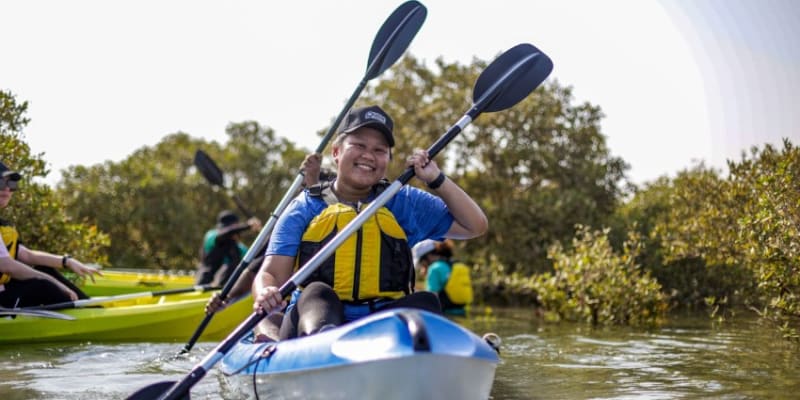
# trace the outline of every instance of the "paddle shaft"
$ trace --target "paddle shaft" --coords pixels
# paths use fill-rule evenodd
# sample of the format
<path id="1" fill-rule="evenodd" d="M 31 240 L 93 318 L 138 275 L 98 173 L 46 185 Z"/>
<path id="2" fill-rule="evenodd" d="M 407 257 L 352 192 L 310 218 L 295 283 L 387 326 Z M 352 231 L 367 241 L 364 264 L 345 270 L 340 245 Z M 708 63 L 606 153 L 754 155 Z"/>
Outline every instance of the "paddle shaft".
<path id="1" fill-rule="evenodd" d="M 67 320 L 75 320 L 75 317 L 68 315 L 52 311 L 20 308 L 10 308 L 0 307 L 0 316 L 30 316 L 35 317 L 56 319 Z"/>
<path id="2" fill-rule="evenodd" d="M 200 285 L 187 288 L 169 289 L 160 291 L 146 292 L 141 292 L 112 296 L 98 297 L 87 299 L 58 303 L 33 307 L 23 308 L 29 310 L 55 310 L 79 308 L 120 301 L 149 298 L 160 296 L 176 294 L 196 292 L 204 292 L 218 289 L 218 287 L 207 285 Z"/>
<path id="3" fill-rule="evenodd" d="M 252 212 L 246 207 L 240 197 L 236 194 L 231 194 L 231 196 L 234 201 L 239 209 L 244 215 L 247 219 L 252 218 L 253 216 Z"/>
<path id="4" fill-rule="evenodd" d="M 369 81 L 390 67 L 397 59 L 386 58 L 393 52 L 402 54 L 421 25 L 420 17 L 424 20 L 427 11 L 423 5 L 414 1 L 409 1 L 398 7 L 382 25 L 379 35 L 387 29 L 392 29 L 385 40 L 377 51 L 374 50 L 380 43 L 380 37 L 376 37 L 373 46 L 374 55 L 370 58 L 367 70 L 364 76 L 322 139 L 315 152 L 322 153 L 338 128 L 347 113 L 356 101 Z M 280 216 L 300 189 L 304 179 L 304 172 L 300 171 L 290 187 L 285 193 L 266 223 L 224 286 L 220 294 L 221 299 L 226 299 L 236 282 L 255 257 L 258 249 L 264 248 Z M 186 353 L 192 348 L 213 317 L 214 313 L 207 313 L 190 339 L 179 353 Z"/>

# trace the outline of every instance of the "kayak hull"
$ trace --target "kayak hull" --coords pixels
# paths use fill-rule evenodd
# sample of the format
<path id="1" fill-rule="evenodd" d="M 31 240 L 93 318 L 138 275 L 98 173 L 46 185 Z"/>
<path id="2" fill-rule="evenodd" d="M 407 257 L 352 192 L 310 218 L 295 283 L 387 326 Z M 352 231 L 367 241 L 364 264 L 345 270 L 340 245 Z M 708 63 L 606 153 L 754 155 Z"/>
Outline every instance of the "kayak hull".
<path id="1" fill-rule="evenodd" d="M 425 354 L 390 360 L 368 362 L 333 368 L 306 372 L 268 375 L 257 375 L 256 384 L 260 398 L 345 400 L 356 399 L 408 400 L 413 399 L 488 399 L 492 387 L 495 366 L 485 361 L 467 360 L 459 357 Z M 253 376 L 237 375 L 228 379 L 237 392 L 245 394 L 253 392 Z"/>
<path id="2" fill-rule="evenodd" d="M 382 312 L 343 326 L 310 336 L 276 343 L 252 343 L 247 340 L 240 342 L 223 358 L 221 367 L 231 391 L 249 394 L 256 390 L 261 398 L 302 399 L 342 399 L 365 398 L 396 399 L 485 399 L 489 397 L 497 364 L 499 359 L 495 351 L 481 338 L 443 317 L 417 310 L 400 309 Z"/>
<path id="3" fill-rule="evenodd" d="M 111 296 L 139 292 L 158 291 L 191 287 L 195 285 L 195 277 L 191 275 L 172 273 L 161 271 L 139 270 L 109 270 L 102 270 L 104 276 L 95 276 L 93 281 L 89 279 L 83 279 L 79 286 L 89 297 L 104 296 Z"/>
<path id="4" fill-rule="evenodd" d="M 105 342 L 175 342 L 188 340 L 204 317 L 204 307 L 213 292 L 194 293 L 152 297 L 116 302 L 97 307 L 60 310 L 58 312 L 74 317 L 71 321 L 31 316 L 18 316 L 12 319 L 0 318 L 0 344 L 19 343 L 94 341 Z M 223 338 L 252 312 L 252 302 L 242 300 L 215 315 L 199 340 L 218 340 Z"/>

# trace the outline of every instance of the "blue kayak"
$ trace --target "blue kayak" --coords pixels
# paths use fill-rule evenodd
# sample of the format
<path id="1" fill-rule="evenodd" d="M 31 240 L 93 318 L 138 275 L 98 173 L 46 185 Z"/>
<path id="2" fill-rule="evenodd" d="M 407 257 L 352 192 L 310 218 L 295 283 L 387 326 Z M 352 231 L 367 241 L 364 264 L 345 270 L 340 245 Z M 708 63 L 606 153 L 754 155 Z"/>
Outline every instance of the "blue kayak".
<path id="1" fill-rule="evenodd" d="M 345 325 L 309 336 L 279 342 L 253 343 L 251 338 L 244 339 L 231 349 L 223 359 L 221 369 L 233 391 L 251 395 L 255 389 L 262 399 L 428 399 L 488 399 L 499 359 L 496 349 L 482 338 L 444 317 L 420 310 L 396 309 L 376 313 Z"/>

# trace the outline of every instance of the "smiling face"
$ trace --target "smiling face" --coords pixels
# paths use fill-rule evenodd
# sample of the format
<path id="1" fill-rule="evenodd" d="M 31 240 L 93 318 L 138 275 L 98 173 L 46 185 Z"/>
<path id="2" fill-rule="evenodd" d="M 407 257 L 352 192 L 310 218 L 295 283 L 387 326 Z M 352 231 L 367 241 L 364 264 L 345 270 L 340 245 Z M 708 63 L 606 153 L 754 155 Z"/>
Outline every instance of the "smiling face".
<path id="1" fill-rule="evenodd" d="M 385 175 L 390 158 L 390 147 L 384 135 L 378 130 L 368 127 L 362 127 L 338 140 L 333 145 L 333 157 L 336 164 L 338 176 L 335 185 L 336 194 L 348 201 L 356 201 L 362 199 L 370 193 L 372 186 L 379 182 Z"/>

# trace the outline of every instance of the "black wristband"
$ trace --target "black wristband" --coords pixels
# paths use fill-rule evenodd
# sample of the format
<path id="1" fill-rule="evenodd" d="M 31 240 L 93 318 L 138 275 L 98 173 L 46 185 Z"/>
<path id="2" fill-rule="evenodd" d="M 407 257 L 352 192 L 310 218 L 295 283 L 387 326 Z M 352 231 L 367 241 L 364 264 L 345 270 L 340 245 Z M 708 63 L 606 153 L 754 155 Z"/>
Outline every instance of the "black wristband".
<path id="1" fill-rule="evenodd" d="M 62 264 L 62 268 L 67 268 L 67 261 L 72 257 L 68 254 L 66 254 L 62 257 L 61 266 Z"/>
<path id="2" fill-rule="evenodd" d="M 427 184 L 427 187 L 434 190 L 439 188 L 444 182 L 446 178 L 445 174 L 444 173 L 440 171 L 440 173 L 437 177 L 437 178 Z"/>

